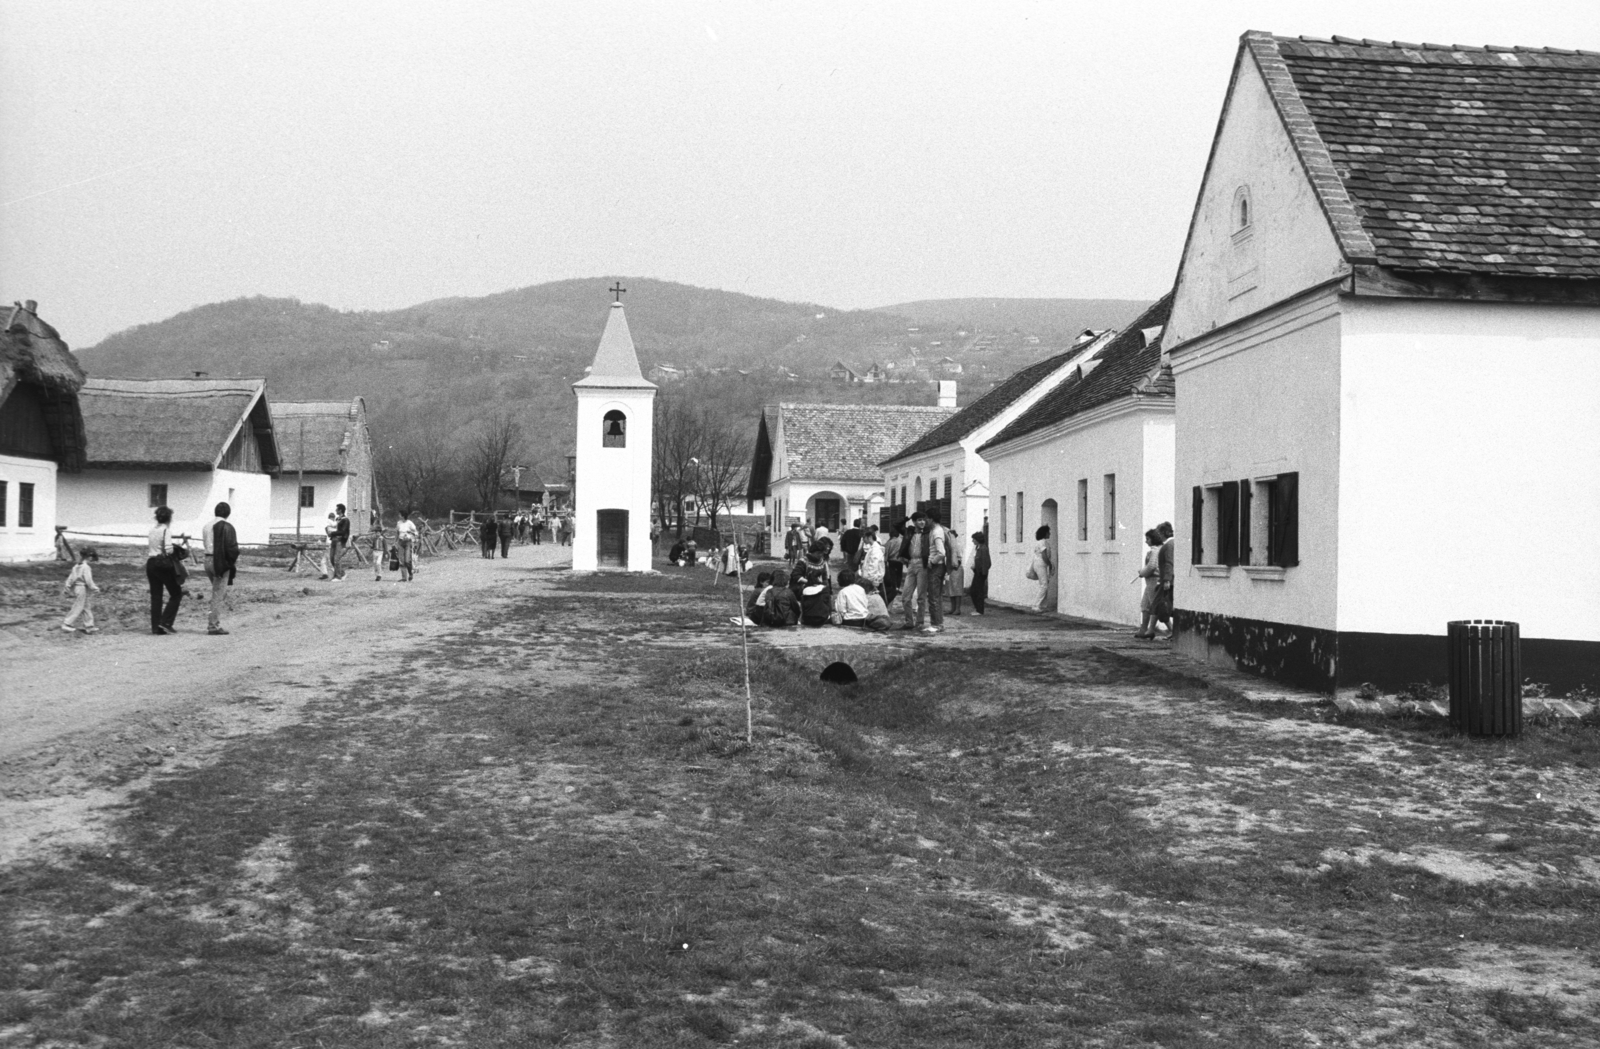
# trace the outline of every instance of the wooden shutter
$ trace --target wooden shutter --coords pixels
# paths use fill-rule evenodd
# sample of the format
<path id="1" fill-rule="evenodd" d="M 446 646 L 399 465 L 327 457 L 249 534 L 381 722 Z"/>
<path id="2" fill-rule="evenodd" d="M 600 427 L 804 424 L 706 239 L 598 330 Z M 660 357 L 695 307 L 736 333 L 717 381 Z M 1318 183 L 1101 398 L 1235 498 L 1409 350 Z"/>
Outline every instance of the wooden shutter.
<path id="1" fill-rule="evenodd" d="M 1292 567 L 1298 565 L 1298 473 L 1287 473 L 1278 475 L 1274 488 L 1276 504 L 1273 513 L 1275 533 L 1273 537 L 1273 563 L 1280 567 Z"/>
<path id="2" fill-rule="evenodd" d="M 1253 552 L 1251 541 L 1252 511 L 1253 492 L 1251 480 L 1243 478 L 1239 483 L 1238 564 L 1251 565 Z"/>
<path id="3" fill-rule="evenodd" d="M 1218 517 L 1217 528 L 1219 547 L 1219 563 L 1230 566 L 1238 565 L 1238 527 L 1239 485 L 1237 481 L 1224 482 L 1219 493 L 1217 508 Z"/>
<path id="4" fill-rule="evenodd" d="M 1195 486 L 1192 491 L 1191 546 L 1191 564 L 1203 564 L 1203 526 L 1204 496 L 1203 487 Z"/>

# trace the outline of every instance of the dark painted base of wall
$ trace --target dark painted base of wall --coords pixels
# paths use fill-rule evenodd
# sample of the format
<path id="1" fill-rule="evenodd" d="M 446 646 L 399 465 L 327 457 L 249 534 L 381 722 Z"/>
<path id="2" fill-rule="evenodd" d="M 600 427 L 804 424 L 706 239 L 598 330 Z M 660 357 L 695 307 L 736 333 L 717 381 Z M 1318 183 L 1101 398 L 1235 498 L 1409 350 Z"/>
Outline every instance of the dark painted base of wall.
<path id="1" fill-rule="evenodd" d="M 1447 640 L 1444 636 L 1331 631 L 1178 609 L 1175 613 L 1175 647 L 1186 654 L 1325 693 L 1354 688 L 1369 682 L 1389 692 L 1415 682 L 1448 683 Z M 1521 638 L 1524 678 L 1548 684 L 1555 693 L 1567 693 L 1581 686 L 1600 692 L 1600 642 Z"/>

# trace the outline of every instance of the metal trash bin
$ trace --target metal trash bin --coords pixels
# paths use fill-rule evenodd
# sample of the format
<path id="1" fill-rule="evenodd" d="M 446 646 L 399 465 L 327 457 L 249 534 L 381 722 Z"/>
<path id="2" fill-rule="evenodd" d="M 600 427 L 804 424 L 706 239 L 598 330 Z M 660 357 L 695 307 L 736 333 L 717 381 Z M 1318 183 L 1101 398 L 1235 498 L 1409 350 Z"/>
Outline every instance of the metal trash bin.
<path id="1" fill-rule="evenodd" d="M 1448 622 L 1448 640 L 1450 719 L 1454 727 L 1473 736 L 1519 736 L 1522 726 L 1520 627 L 1516 622 L 1492 620 L 1468 620 Z"/>

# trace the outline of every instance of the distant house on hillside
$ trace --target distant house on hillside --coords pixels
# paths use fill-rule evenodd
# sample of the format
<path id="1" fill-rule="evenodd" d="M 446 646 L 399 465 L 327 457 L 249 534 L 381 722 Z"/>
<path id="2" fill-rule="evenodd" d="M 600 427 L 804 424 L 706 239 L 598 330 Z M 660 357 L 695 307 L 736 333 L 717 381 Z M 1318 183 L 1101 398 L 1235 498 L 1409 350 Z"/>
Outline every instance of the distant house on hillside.
<path id="1" fill-rule="evenodd" d="M 84 464 L 85 434 L 78 395 L 85 376 L 69 349 L 53 328 L 38 318 L 35 302 L 8 308 L 4 329 L 0 333 L 0 562 L 52 557 L 57 519 L 59 475 L 80 470 Z"/>
<path id="2" fill-rule="evenodd" d="M 933 369 L 938 375 L 960 375 L 963 370 L 961 363 L 946 355 L 934 364 Z"/>
<path id="3" fill-rule="evenodd" d="M 104 543 L 141 544 L 153 523 L 152 509 L 163 504 L 174 510 L 172 533 L 196 537 L 218 501 L 228 501 L 240 543 L 267 543 L 271 518 L 272 478 L 280 469 L 279 453 L 262 379 L 110 379 L 88 378 L 79 394 L 87 440 L 84 471 L 60 479 L 58 509 L 59 522 L 74 530 L 100 534 Z"/>
<path id="4" fill-rule="evenodd" d="M 284 470 L 272 481 L 272 532 L 294 533 L 298 516 L 301 530 L 320 533 L 328 513 L 341 503 L 346 505 L 353 532 L 370 531 L 381 507 L 376 485 L 374 456 L 363 397 L 348 401 L 276 402 L 271 406 Z"/>
<path id="5" fill-rule="evenodd" d="M 860 375 L 860 381 L 864 383 L 878 383 L 887 381 L 888 373 L 882 364 L 874 362 Z"/>
<path id="6" fill-rule="evenodd" d="M 780 403 L 765 406 L 760 420 L 747 495 L 750 501 L 765 500 L 769 526 L 776 533 L 786 530 L 788 522 L 810 520 L 833 529 L 860 516 L 873 521 L 885 500 L 879 463 L 910 439 L 914 440 L 955 413 L 956 409 L 926 406 L 802 404 Z"/>
<path id="7" fill-rule="evenodd" d="M 854 368 L 841 360 L 834 363 L 829 370 L 829 377 L 833 382 L 841 384 L 851 384 L 859 381 L 858 374 Z"/>
<path id="8" fill-rule="evenodd" d="M 663 383 L 679 381 L 684 377 L 684 373 L 679 369 L 669 364 L 659 364 L 652 367 L 646 375 L 652 382 Z"/>

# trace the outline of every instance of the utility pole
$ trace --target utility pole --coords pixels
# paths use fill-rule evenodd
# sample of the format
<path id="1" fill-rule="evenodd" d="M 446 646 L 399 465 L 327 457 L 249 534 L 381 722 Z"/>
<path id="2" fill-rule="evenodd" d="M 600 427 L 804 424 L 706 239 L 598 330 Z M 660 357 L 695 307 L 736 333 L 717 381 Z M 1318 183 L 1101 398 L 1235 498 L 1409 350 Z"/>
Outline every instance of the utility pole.
<path id="1" fill-rule="evenodd" d="M 299 420 L 299 448 L 297 461 L 296 526 L 296 543 L 301 542 L 301 524 L 303 500 L 303 471 L 304 449 L 304 433 L 305 419 L 302 415 Z"/>

